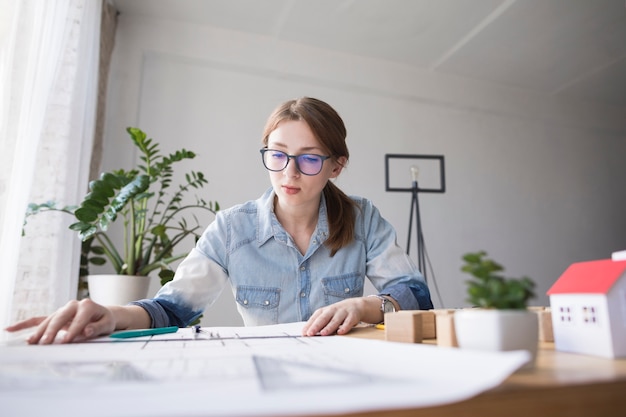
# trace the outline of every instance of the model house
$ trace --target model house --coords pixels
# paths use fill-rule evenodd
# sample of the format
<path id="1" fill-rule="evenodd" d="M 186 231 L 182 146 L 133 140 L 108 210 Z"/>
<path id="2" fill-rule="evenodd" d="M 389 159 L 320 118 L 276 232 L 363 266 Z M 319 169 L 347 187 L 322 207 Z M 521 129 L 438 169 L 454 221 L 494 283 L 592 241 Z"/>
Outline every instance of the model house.
<path id="1" fill-rule="evenodd" d="M 555 347 L 557 350 L 605 357 L 609 358 L 626 357 L 626 261 L 621 260 L 604 259 L 571 264 L 547 292 L 550 298 Z"/>

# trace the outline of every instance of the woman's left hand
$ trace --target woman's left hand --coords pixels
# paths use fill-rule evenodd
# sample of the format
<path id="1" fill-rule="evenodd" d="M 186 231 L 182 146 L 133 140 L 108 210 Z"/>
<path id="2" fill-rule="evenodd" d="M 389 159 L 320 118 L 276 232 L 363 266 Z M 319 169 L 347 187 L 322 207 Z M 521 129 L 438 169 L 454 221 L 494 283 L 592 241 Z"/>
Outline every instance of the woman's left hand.
<path id="1" fill-rule="evenodd" d="M 343 335 L 347 333 L 360 322 L 377 323 L 383 320 L 383 315 L 380 309 L 380 301 L 373 297 L 357 297 L 343 300 L 325 307 L 320 308 L 314 312 L 303 328 L 302 333 L 303 336 L 314 336 L 319 335 L 323 336 L 335 334 Z"/>

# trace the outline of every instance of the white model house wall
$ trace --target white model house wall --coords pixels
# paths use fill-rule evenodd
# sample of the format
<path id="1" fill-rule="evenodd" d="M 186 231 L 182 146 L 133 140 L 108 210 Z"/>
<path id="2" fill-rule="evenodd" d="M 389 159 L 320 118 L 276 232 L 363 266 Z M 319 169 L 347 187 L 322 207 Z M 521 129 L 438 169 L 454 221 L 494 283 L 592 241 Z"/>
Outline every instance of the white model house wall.
<path id="1" fill-rule="evenodd" d="M 608 303 L 608 311 L 611 319 L 610 324 L 610 331 L 612 336 L 613 342 L 614 357 L 626 357 L 626 277 L 622 277 L 610 290 L 607 297 Z"/>
<path id="2" fill-rule="evenodd" d="M 611 332 L 610 313 L 606 296 L 602 294 L 559 294 L 550 296 L 555 347 L 559 351 L 573 352 L 608 357 L 615 357 Z"/>

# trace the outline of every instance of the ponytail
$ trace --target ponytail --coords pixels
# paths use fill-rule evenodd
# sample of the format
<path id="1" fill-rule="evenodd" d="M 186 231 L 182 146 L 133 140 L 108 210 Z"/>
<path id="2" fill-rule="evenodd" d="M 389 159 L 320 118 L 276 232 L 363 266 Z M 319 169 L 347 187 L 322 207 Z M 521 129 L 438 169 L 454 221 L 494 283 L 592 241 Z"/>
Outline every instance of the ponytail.
<path id="1" fill-rule="evenodd" d="M 357 204 L 333 183 L 329 180 L 323 190 L 326 201 L 329 229 L 330 233 L 324 245 L 330 250 L 331 257 L 335 255 L 338 250 L 351 243 L 354 239 L 356 216 L 355 208 L 357 208 Z"/>

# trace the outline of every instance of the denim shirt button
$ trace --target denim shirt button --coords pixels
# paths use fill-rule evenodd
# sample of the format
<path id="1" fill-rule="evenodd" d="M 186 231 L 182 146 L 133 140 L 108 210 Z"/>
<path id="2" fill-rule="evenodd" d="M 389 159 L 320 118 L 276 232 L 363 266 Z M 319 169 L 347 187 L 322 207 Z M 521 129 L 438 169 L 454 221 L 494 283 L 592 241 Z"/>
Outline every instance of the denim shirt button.
<path id="1" fill-rule="evenodd" d="M 344 294 L 345 292 L 346 294 L 350 292 L 350 288 L 345 288 L 344 290 Z"/>
<path id="2" fill-rule="evenodd" d="M 306 297 L 306 293 L 304 292 L 303 291 L 300 295 L 302 299 L 303 298 Z"/>
<path id="3" fill-rule="evenodd" d="M 271 304 L 270 303 L 269 300 L 265 300 L 264 304 L 267 305 Z"/>
<path id="4" fill-rule="evenodd" d="M 301 271 L 305 271 L 306 269 L 306 267 L 305 266 L 301 266 L 300 269 Z"/>
<path id="5" fill-rule="evenodd" d="M 246 305 L 248 304 L 248 300 L 246 298 L 244 301 L 243 299 L 243 304 Z"/>

